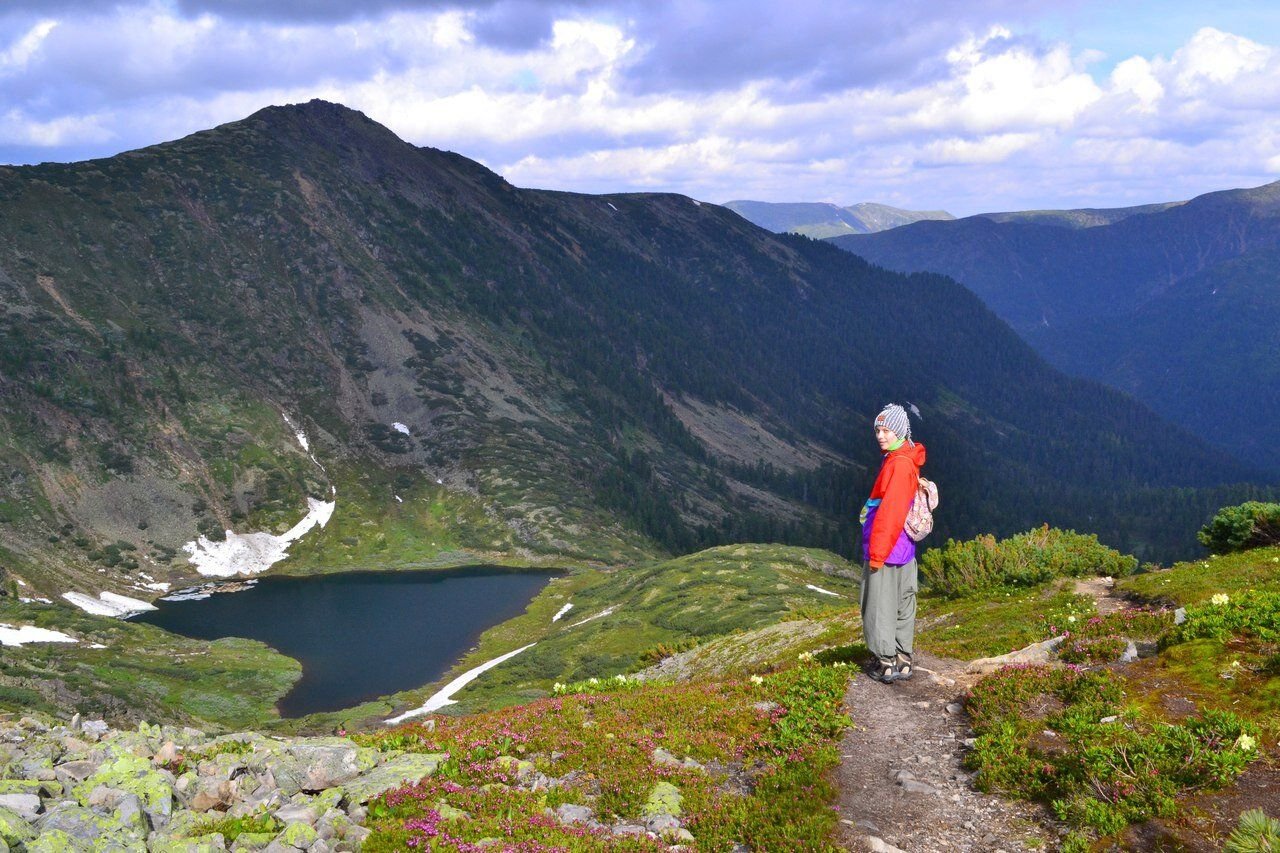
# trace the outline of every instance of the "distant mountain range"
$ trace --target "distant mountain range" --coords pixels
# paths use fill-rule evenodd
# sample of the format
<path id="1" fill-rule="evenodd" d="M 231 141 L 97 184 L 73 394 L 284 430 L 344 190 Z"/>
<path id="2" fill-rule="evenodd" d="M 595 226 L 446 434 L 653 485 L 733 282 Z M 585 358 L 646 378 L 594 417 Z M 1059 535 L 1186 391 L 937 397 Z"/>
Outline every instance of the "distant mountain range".
<path id="1" fill-rule="evenodd" d="M 906 272 L 927 270 L 947 274 L 970 288 L 1053 364 L 1070 373 L 1101 381 L 1132 394 L 1164 416 L 1246 461 L 1280 473 L 1280 213 L 1280 182 L 1255 188 L 1214 192 L 1185 202 L 1108 211 L 1037 212 L 976 216 L 949 222 L 923 222 L 875 234 L 834 238 L 834 244 L 887 268 Z"/>
<path id="2" fill-rule="evenodd" d="M 824 239 L 842 235 L 872 233 L 923 220 L 950 220 L 955 218 L 945 211 L 912 211 L 875 203 L 866 202 L 844 207 L 828 203 L 774 203 L 745 200 L 729 201 L 723 205 L 759 226 L 776 233 L 796 233 L 817 239 Z"/>
<path id="3" fill-rule="evenodd" d="M 411 146 L 359 113 L 331 103 L 279 107 L 173 142 L 86 163 L 0 168 L 0 430 L 0 586 L 30 596 L 105 590 L 145 597 L 193 571 L 181 550 L 194 537 L 265 531 L 281 538 L 242 542 L 261 552 L 288 545 L 295 565 L 313 570 L 548 560 L 616 565 L 724 542 L 779 541 L 852 551 L 854 521 L 878 460 L 869 420 L 887 400 L 912 401 L 945 500 L 936 537 L 1011 532 L 1044 522 L 1096 531 L 1108 542 L 1153 557 L 1188 552 L 1191 531 L 1216 507 L 1248 492 L 1226 486 L 1263 476 L 1119 393 L 1054 371 L 971 293 L 943 276 L 888 273 L 822 242 L 764 231 L 724 208 L 673 195 L 588 195 L 518 189 L 461 155 Z M 290 531 L 305 516 L 320 527 Z"/>

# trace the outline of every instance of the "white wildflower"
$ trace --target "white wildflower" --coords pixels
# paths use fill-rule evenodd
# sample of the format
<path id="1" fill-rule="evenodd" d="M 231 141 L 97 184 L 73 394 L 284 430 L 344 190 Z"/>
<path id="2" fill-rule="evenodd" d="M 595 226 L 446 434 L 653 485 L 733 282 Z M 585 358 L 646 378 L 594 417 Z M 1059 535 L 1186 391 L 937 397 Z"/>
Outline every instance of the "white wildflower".
<path id="1" fill-rule="evenodd" d="M 1211 603 L 1219 606 L 1228 604 L 1230 599 L 1228 595 L 1224 593 L 1217 593 L 1211 597 Z"/>
<path id="2" fill-rule="evenodd" d="M 759 675 L 753 675 L 749 678 L 751 682 L 756 685 L 760 685 L 764 683 L 764 678 Z"/>

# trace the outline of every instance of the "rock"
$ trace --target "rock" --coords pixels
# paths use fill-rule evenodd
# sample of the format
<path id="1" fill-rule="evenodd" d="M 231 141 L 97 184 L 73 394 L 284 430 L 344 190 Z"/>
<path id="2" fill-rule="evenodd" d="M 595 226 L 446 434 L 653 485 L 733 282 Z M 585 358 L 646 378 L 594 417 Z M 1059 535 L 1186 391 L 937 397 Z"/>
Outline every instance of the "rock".
<path id="1" fill-rule="evenodd" d="M 254 851 L 266 849 L 275 839 L 275 833 L 267 832 L 265 833 L 241 833 L 232 844 L 231 851 Z"/>
<path id="2" fill-rule="evenodd" d="M 644 826 L 635 824 L 618 824 L 611 827 L 610 831 L 616 836 L 641 836 L 645 835 L 647 831 Z"/>
<path id="3" fill-rule="evenodd" d="M 171 740 L 165 742 L 152 758 L 153 763 L 161 766 L 175 762 L 178 758 L 179 752 L 177 745 Z"/>
<path id="4" fill-rule="evenodd" d="M 961 713 L 963 710 L 963 704 L 953 702 L 946 705 L 945 708 L 946 713 L 954 715 Z"/>
<path id="5" fill-rule="evenodd" d="M 1055 662 L 1055 651 L 1065 640 L 1065 636 L 1058 636 L 1042 642 L 1031 644 L 1021 649 L 1003 655 L 975 660 L 966 665 L 966 673 L 985 674 L 1005 666 L 1016 664 L 1046 664 Z"/>
<path id="6" fill-rule="evenodd" d="M 73 789 L 72 794 L 82 804 L 86 804 L 94 789 L 100 786 L 115 788 L 137 796 L 145 809 L 159 824 L 165 822 L 172 812 L 173 800 L 172 774 L 154 769 L 148 759 L 137 755 L 125 754 L 104 763 L 90 776 Z"/>
<path id="7" fill-rule="evenodd" d="M 11 846 L 35 838 L 37 833 L 23 815 L 15 810 L 0 805 L 0 840 L 4 841 Z"/>
<path id="8" fill-rule="evenodd" d="M 123 823 L 111 817 L 100 814 L 89 808 L 64 801 L 57 805 L 37 823 L 41 834 L 37 842 L 54 832 L 63 833 L 79 846 L 70 849 L 115 849 L 145 851 L 144 840 L 148 831 L 144 821 L 134 820 L 129 823 Z M 53 843 L 51 838 L 45 843 Z"/>
<path id="9" fill-rule="evenodd" d="M 1139 655 L 1137 645 L 1133 640 L 1128 640 L 1126 648 L 1119 658 L 1119 662 L 1124 663 L 1129 663 L 1138 659 Z"/>
<path id="10" fill-rule="evenodd" d="M 236 793 L 236 784 L 229 780 L 206 780 L 201 783 L 199 788 L 189 804 L 190 810 L 198 812 L 205 812 L 216 809 L 224 810 L 234 802 Z"/>
<path id="11" fill-rule="evenodd" d="M 354 804 L 364 804 L 387 790 L 416 782 L 423 778 L 434 774 L 439 764 L 445 760 L 446 754 L 414 754 L 410 753 L 395 757 L 378 767 L 344 783 L 347 802 Z M 356 819 L 349 809 L 348 813 Z"/>
<path id="12" fill-rule="evenodd" d="M 683 759 L 678 759 L 671 753 L 659 747 L 654 749 L 652 755 L 652 762 L 658 766 L 667 766 L 685 769 L 702 771 L 705 770 L 704 766 L 695 760 L 687 756 Z"/>
<path id="13" fill-rule="evenodd" d="M 866 850 L 872 853 L 905 853 L 907 852 L 889 844 L 878 837 L 874 836 L 865 836 L 862 840 Z"/>
<path id="14" fill-rule="evenodd" d="M 937 789 L 926 783 L 913 779 L 907 779 L 900 782 L 903 789 L 909 793 L 916 793 L 934 795 L 939 793 Z"/>
<path id="15" fill-rule="evenodd" d="M 160 838 L 149 841 L 149 848 L 152 853 L 218 853 L 227 849 L 224 837 L 219 832 L 194 838 Z"/>
<path id="16" fill-rule="evenodd" d="M 30 822 L 35 820 L 41 810 L 41 800 L 39 796 L 34 794 L 5 794 L 0 796 L 0 809 L 6 809 L 14 811 L 25 820 Z"/>
<path id="17" fill-rule="evenodd" d="M 319 791 L 343 784 L 374 768 L 378 761 L 374 750 L 359 747 L 345 738 L 323 738 L 289 745 L 272 763 L 272 771 L 278 788 L 289 796 L 300 791 Z"/>
<path id="18" fill-rule="evenodd" d="M 781 709 L 782 706 L 778 703 L 771 701 L 762 701 L 753 704 L 753 708 L 758 711 L 766 714 L 770 714 L 777 710 Z"/>
<path id="19" fill-rule="evenodd" d="M 1179 607 L 1174 612 L 1174 624 L 1179 625 L 1185 622 L 1187 618 L 1186 610 L 1185 607 Z"/>
<path id="20" fill-rule="evenodd" d="M 0 795 L 11 794 L 28 794 L 41 795 L 49 797 L 60 796 L 63 792 L 63 787 L 57 781 L 52 781 L 17 779 L 2 779 L 0 783 Z"/>
<path id="21" fill-rule="evenodd" d="M 294 822 L 287 825 L 276 838 L 273 844 L 280 844 L 295 850 L 308 850 L 319 838 L 318 833 L 311 825 L 301 822 Z"/>
<path id="22" fill-rule="evenodd" d="M 660 781 L 653 786 L 645 803 L 641 810 L 641 815 L 647 822 L 661 815 L 667 815 L 677 817 L 682 814 L 682 797 L 678 788 L 670 782 Z"/>
<path id="23" fill-rule="evenodd" d="M 553 812 L 562 823 L 577 824 L 591 824 L 596 823 L 593 810 L 586 806 L 566 803 L 559 806 Z"/>
<path id="24" fill-rule="evenodd" d="M 57 765 L 53 768 L 56 780 L 66 789 L 70 789 L 94 774 L 103 762 L 101 758 L 72 761 Z"/>
<path id="25" fill-rule="evenodd" d="M 93 848 L 89 843 L 76 838 L 61 830 L 52 829 L 42 833 L 34 840 L 26 845 L 25 849 L 26 853 L 91 853 Z"/>
<path id="26" fill-rule="evenodd" d="M 84 721 L 81 725 L 81 730 L 86 734 L 99 738 L 107 734 L 109 727 L 105 721 L 101 720 Z"/>
<path id="27" fill-rule="evenodd" d="M 287 824 L 299 822 L 314 826 L 317 820 L 317 816 L 310 804 L 298 803 L 291 803 L 275 811 L 274 816 L 283 823 Z"/>

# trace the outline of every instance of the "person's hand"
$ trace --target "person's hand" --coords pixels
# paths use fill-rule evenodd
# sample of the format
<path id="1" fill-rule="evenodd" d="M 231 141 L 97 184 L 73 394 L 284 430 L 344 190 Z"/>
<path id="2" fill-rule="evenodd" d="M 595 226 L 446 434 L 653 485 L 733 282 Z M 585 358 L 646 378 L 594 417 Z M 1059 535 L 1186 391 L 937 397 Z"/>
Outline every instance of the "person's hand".
<path id="1" fill-rule="evenodd" d="M 870 562 L 869 567 L 870 571 L 874 572 L 879 570 L 883 568 L 885 564 L 882 562 L 878 563 L 874 562 Z"/>

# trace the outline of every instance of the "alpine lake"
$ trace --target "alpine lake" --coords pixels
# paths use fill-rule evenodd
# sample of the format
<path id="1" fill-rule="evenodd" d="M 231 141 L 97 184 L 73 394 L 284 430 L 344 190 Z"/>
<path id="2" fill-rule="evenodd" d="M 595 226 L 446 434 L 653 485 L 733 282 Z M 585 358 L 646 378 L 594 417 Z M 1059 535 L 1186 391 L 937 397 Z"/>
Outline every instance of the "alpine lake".
<path id="1" fill-rule="evenodd" d="M 471 649 L 483 631 L 520 614 L 556 573 L 483 566 L 443 570 L 347 573 L 306 577 L 270 576 L 252 580 L 209 584 L 156 601 L 157 609 L 132 618 L 181 635 L 202 639 L 240 637 L 258 640 L 301 662 L 302 677 L 276 705 L 285 718 L 343 709 L 377 697 L 433 683 Z"/>

